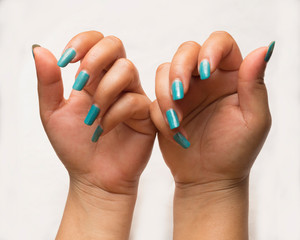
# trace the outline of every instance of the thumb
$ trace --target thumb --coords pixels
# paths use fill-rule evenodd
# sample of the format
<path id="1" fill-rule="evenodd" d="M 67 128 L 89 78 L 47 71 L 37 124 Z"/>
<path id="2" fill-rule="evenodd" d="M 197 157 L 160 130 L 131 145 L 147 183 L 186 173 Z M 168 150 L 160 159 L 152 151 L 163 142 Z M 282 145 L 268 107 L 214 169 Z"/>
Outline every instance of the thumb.
<path id="1" fill-rule="evenodd" d="M 245 121 L 249 124 L 249 122 L 257 120 L 257 121 L 269 123 L 270 117 L 268 102 L 267 90 L 264 81 L 264 74 L 267 63 L 271 56 L 274 48 L 275 42 L 272 42 L 268 47 L 264 47 L 257 49 L 252 52 L 245 58 L 240 67 L 239 73 L 238 88 L 238 92 L 240 107 L 244 117 Z"/>
<path id="2" fill-rule="evenodd" d="M 53 54 L 48 50 L 37 45 L 33 45 L 32 51 L 35 61 L 38 83 L 38 90 L 40 110 L 42 121 L 47 121 L 53 112 L 59 108 L 64 101 L 63 94 L 63 85 L 61 76 L 61 72 L 59 66 L 57 65 L 57 61 Z"/>

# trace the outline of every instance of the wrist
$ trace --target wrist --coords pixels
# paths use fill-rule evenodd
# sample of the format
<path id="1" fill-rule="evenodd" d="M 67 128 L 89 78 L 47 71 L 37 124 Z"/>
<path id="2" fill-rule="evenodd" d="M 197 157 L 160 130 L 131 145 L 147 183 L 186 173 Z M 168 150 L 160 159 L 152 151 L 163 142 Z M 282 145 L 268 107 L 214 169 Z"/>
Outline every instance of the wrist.
<path id="1" fill-rule="evenodd" d="M 213 182 L 202 184 L 176 184 L 174 199 L 174 239 L 183 239 L 184 235 L 188 234 L 190 240 L 199 239 L 203 240 L 218 239 L 229 239 L 233 240 L 237 239 L 241 240 L 248 239 L 248 177 L 242 180 L 228 180 Z"/>
<path id="2" fill-rule="evenodd" d="M 83 184 L 84 183 L 71 179 L 68 197 L 62 221 L 57 236 L 56 240 L 75 239 L 73 240 L 82 239 L 120 240 L 124 240 L 128 239 L 130 231 L 132 217 L 134 209 L 137 193 L 137 189 L 130 194 L 111 193 L 95 186 Z"/>

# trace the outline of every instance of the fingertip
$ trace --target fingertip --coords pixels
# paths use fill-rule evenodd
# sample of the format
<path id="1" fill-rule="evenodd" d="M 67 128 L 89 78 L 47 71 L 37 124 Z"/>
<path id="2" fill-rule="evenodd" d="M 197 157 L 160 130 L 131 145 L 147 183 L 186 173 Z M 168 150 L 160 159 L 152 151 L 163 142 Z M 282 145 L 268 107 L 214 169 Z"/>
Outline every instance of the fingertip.
<path id="1" fill-rule="evenodd" d="M 173 140 L 174 138 L 175 142 L 179 144 L 182 148 L 187 149 L 191 146 L 191 144 L 188 140 L 181 132 L 178 132 L 173 135 Z"/>
<path id="2" fill-rule="evenodd" d="M 49 84 L 49 83 L 57 81 L 57 79 L 61 77 L 61 73 L 60 69 L 57 65 L 57 60 L 53 54 L 47 49 L 36 44 L 32 46 L 32 54 L 33 52 L 35 62 L 38 79 L 38 80 L 44 84 Z"/>
<path id="3" fill-rule="evenodd" d="M 184 89 L 182 81 L 178 78 L 174 80 L 171 87 L 171 91 L 172 97 L 174 101 L 180 100 L 184 98 Z"/>
<path id="4" fill-rule="evenodd" d="M 267 52 L 265 56 L 264 61 L 267 62 L 269 61 L 273 53 L 275 45 L 275 41 L 273 41 L 269 44 Z"/>
<path id="5" fill-rule="evenodd" d="M 42 47 L 38 44 L 33 44 L 32 47 L 32 54 L 34 59 L 35 59 L 34 50 L 35 48 L 40 47 Z"/>
<path id="6" fill-rule="evenodd" d="M 98 125 L 95 130 L 93 135 L 91 139 L 92 142 L 96 143 L 100 137 L 103 133 L 104 132 L 102 127 L 99 125 Z"/>
<path id="7" fill-rule="evenodd" d="M 58 66 L 62 68 L 67 66 L 76 56 L 76 51 L 75 49 L 71 47 L 71 48 L 66 49 L 62 55 L 61 56 L 57 63 Z"/>
<path id="8" fill-rule="evenodd" d="M 211 75 L 211 66 L 209 60 L 205 58 L 206 59 L 204 59 L 200 62 L 199 69 L 200 78 L 201 80 L 205 80 L 209 78 Z"/>

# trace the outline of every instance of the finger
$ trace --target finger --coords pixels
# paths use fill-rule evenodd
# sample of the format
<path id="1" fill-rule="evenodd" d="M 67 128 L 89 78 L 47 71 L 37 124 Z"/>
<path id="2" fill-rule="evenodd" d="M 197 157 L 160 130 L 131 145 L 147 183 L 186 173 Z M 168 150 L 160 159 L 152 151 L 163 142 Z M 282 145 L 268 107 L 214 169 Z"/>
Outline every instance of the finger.
<path id="1" fill-rule="evenodd" d="M 32 51 L 34 56 L 36 68 L 38 83 L 38 90 L 40 110 L 42 121 L 47 121 L 50 115 L 61 106 L 64 101 L 63 94 L 63 86 L 60 68 L 56 65 L 57 61 L 53 54 L 45 48 L 39 47 L 34 47 Z"/>
<path id="2" fill-rule="evenodd" d="M 103 38 L 103 34 L 99 32 L 95 31 L 88 31 L 79 34 L 72 38 L 71 40 L 66 46 L 61 57 L 57 63 L 58 66 L 63 67 L 67 66 L 70 62 L 74 63 L 82 59 L 89 50 L 98 42 Z"/>
<path id="3" fill-rule="evenodd" d="M 79 91 L 83 89 L 91 95 L 93 95 L 98 84 L 101 78 L 104 74 L 113 64 L 117 59 L 126 57 L 125 49 L 121 40 L 113 36 L 109 36 L 104 38 L 90 49 L 90 50 L 85 56 L 82 61 L 77 73 L 75 82 L 72 89 Z"/>
<path id="4" fill-rule="evenodd" d="M 193 74 L 198 72 L 197 69 L 197 65 L 198 55 L 201 47 L 198 43 L 191 41 L 184 43 L 179 47 L 172 60 L 170 69 L 169 80 L 169 84 L 173 100 L 179 100 L 183 98 L 185 93 L 188 91 L 190 80 Z"/>
<path id="5" fill-rule="evenodd" d="M 173 144 L 178 144 L 182 147 L 186 149 L 190 147 L 190 143 L 187 139 L 187 135 L 183 128 L 181 131 L 173 132 L 169 130 L 169 126 L 166 123 L 163 115 L 161 111 L 158 103 L 156 99 L 155 101 L 151 103 L 150 108 L 150 113 L 151 119 L 158 130 L 159 134 L 159 139 L 162 135 L 168 141 L 173 142 Z M 159 141 L 160 143 L 163 141 Z"/>
<path id="6" fill-rule="evenodd" d="M 166 63 L 159 66 L 156 73 L 156 81 L 155 88 L 157 100 L 157 104 L 161 113 L 155 115 L 159 116 L 157 122 L 157 128 L 161 129 L 161 131 L 168 140 L 172 141 L 176 140 L 179 143 L 186 148 L 190 145 L 186 138 L 186 133 L 182 127 L 180 127 L 180 123 L 182 120 L 182 112 L 180 107 L 173 101 L 169 92 L 169 78 L 170 63 Z M 180 139 L 177 139 L 179 135 Z"/>
<path id="7" fill-rule="evenodd" d="M 170 63 L 166 63 L 159 66 L 156 73 L 155 91 L 158 103 L 162 113 L 163 113 L 165 121 L 168 123 L 171 130 L 174 129 L 178 128 L 180 126 L 180 122 L 182 119 L 182 114 L 180 109 L 177 105 L 172 99 L 171 94 L 170 96 L 169 79 L 169 73 L 171 64 Z"/>
<path id="8" fill-rule="evenodd" d="M 272 42 L 268 47 L 264 47 L 257 49 L 251 53 L 246 57 L 241 65 L 239 72 L 238 89 L 239 102 L 241 110 L 243 114 L 244 118 L 248 123 L 255 120 L 259 121 L 263 121 L 269 124 L 270 120 L 270 115 L 268 103 L 267 91 L 266 87 L 264 83 L 264 74 L 267 62 L 270 58 L 273 51 L 274 46 L 275 42 Z"/>
<path id="9" fill-rule="evenodd" d="M 145 94 L 140 84 L 138 72 L 134 65 L 130 60 L 123 58 L 117 60 L 111 68 L 104 76 L 100 82 L 94 95 L 94 105 L 92 106 L 92 110 L 98 108 L 98 113 L 100 113 L 99 117 L 102 117 L 106 112 L 109 107 L 114 103 L 121 93 L 125 91 L 128 92 L 135 92 L 141 94 Z M 95 119 L 94 114 L 92 119 L 88 113 L 85 123 L 88 125 L 92 125 Z"/>
<path id="10" fill-rule="evenodd" d="M 200 51 L 198 59 L 198 67 L 201 79 L 203 80 L 209 78 L 212 73 L 217 69 L 228 71 L 233 71 L 238 70 L 242 62 L 242 56 L 240 52 L 239 48 L 232 36 L 226 32 L 215 32 L 211 34 L 209 38 L 204 43 Z"/>
<path id="11" fill-rule="evenodd" d="M 150 119 L 149 106 L 151 102 L 147 96 L 136 93 L 126 92 L 109 108 L 107 112 L 103 117 L 98 125 L 92 138 L 92 141 L 95 142 L 99 139 L 100 135 L 104 135 L 108 133 L 118 125 L 122 122 L 132 129 L 140 133 L 144 134 L 155 135 L 155 128 Z M 136 123 L 138 120 L 139 124 Z"/>

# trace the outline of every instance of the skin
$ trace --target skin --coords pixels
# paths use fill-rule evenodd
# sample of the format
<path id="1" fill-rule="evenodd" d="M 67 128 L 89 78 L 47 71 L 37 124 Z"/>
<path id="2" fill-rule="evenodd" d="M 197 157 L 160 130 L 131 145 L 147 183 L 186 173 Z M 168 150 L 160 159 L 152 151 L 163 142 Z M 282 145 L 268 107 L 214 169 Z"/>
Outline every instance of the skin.
<path id="1" fill-rule="evenodd" d="M 91 31 L 78 34 L 67 45 L 65 49 L 72 47 L 76 52 L 76 56 L 71 63 L 81 61 L 77 74 L 83 69 L 90 75 L 90 79 L 82 91 L 73 90 L 68 100 L 63 98 L 63 84 L 61 76 L 61 71 L 53 54 L 44 48 L 40 47 L 34 48 L 34 52 L 38 81 L 38 88 L 41 120 L 50 141 L 58 156 L 67 169 L 70 176 L 70 189 L 63 218 L 56 239 L 128 239 L 133 211 L 137 193 L 139 178 L 147 163 L 151 154 L 156 130 L 150 118 L 149 107 L 151 102 L 142 89 L 136 68 L 126 57 L 124 46 L 120 40 L 113 36 L 104 37 L 100 32 Z M 101 110 L 99 117 L 92 126 L 85 125 L 84 120 L 92 104 L 96 104 Z M 92 142 L 91 138 L 98 124 L 105 130 L 96 144 Z"/>
<path id="2" fill-rule="evenodd" d="M 226 32 L 213 32 L 201 47 L 197 42 L 186 42 L 179 47 L 171 62 L 160 65 L 156 75 L 156 92 L 157 100 L 151 104 L 151 118 L 159 131 L 158 136 L 160 148 L 165 161 L 173 175 L 176 185 L 174 200 L 174 239 L 204 240 L 213 239 L 248 239 L 248 182 L 250 170 L 268 134 L 271 124 L 271 117 L 268 105 L 267 92 L 264 82 L 264 72 L 266 65 L 264 58 L 267 52 L 267 47 L 260 48 L 252 52 L 243 60 L 238 46 L 232 37 Z M 185 96 L 182 100 L 172 101 L 171 86 L 174 79 L 180 79 L 183 83 Z M 170 131 L 165 115 L 166 111 L 172 107 L 177 113 L 180 121 L 180 127 Z M 200 80 L 198 71 L 200 62 L 205 59 L 210 62 L 211 70 L 211 77 L 205 80 Z M 191 143 L 190 148 L 184 149 L 173 140 L 173 136 L 176 132 L 180 132 L 188 138 Z"/>

